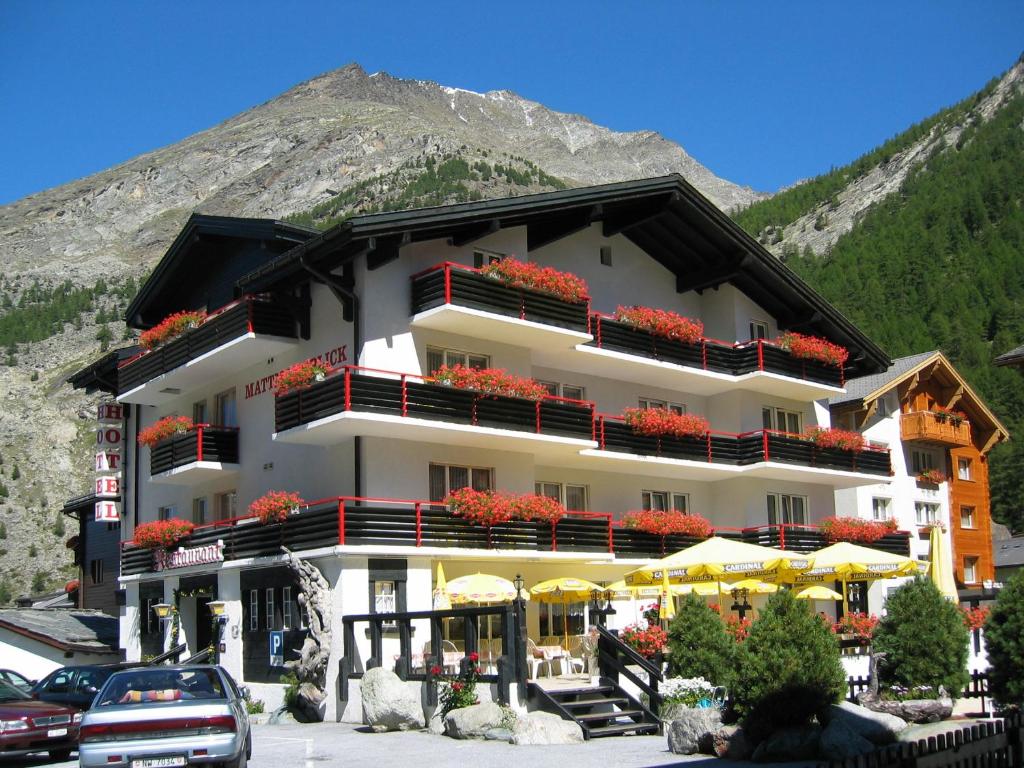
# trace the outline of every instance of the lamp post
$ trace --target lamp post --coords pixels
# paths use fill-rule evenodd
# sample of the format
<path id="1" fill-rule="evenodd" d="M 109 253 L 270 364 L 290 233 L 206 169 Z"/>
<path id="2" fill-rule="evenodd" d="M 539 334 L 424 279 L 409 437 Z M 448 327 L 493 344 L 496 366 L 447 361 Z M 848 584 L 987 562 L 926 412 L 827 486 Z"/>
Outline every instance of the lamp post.
<path id="1" fill-rule="evenodd" d="M 525 691 L 527 675 L 526 652 L 526 633 L 524 604 L 522 596 L 525 583 L 523 577 L 517 573 L 513 581 L 515 592 L 513 603 L 514 608 L 515 654 L 515 669 L 517 684 L 521 697 Z"/>

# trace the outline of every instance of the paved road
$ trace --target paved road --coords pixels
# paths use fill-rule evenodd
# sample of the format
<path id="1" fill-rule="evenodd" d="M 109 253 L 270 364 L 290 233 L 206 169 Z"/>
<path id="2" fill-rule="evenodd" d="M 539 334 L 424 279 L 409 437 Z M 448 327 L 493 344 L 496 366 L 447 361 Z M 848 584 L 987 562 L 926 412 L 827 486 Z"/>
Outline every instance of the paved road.
<path id="1" fill-rule="evenodd" d="M 349 724 L 328 724 L 292 725 L 253 725 L 253 757 L 250 763 L 251 768 L 319 768 L 329 766 L 368 766 L 372 768 L 409 768 L 413 766 L 460 766 L 466 768 L 488 765 L 510 765 L 538 768 L 652 768 L 685 764 L 689 768 L 749 768 L 750 763 L 736 764 L 704 756 L 682 757 L 668 753 L 665 737 L 639 736 L 598 739 L 579 745 L 549 746 L 512 746 L 503 742 L 459 741 L 423 732 L 373 734 Z M 4 761 L 3 766 L 58 766 L 65 768 L 77 767 L 77 760 L 53 764 L 41 758 L 22 761 Z M 798 768 L 799 763 L 788 763 L 786 768 Z"/>

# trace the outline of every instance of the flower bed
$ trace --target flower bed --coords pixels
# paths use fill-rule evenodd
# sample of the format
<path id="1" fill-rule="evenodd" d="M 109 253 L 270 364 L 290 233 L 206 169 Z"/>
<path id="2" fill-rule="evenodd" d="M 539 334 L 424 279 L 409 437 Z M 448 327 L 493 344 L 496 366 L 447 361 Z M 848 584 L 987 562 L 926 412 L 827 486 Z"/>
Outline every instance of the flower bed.
<path id="1" fill-rule="evenodd" d="M 513 287 L 539 291 L 550 294 L 566 302 L 581 303 L 588 299 L 588 286 L 583 279 L 569 272 L 563 272 L 550 267 L 543 267 L 534 263 L 520 261 L 512 257 L 507 257 L 485 266 L 480 271 L 484 276 L 498 280 Z"/>
<path id="2" fill-rule="evenodd" d="M 291 512 L 306 503 L 297 493 L 271 490 L 251 503 L 248 508 L 250 513 L 258 518 L 261 524 L 276 522 L 283 522 Z"/>
<path id="3" fill-rule="evenodd" d="M 664 680 L 659 686 L 659 693 L 662 697 L 662 707 L 681 706 L 691 708 L 695 708 L 702 703 L 709 707 L 716 687 L 703 677 L 690 678 L 672 677 Z"/>
<path id="4" fill-rule="evenodd" d="M 206 311 L 199 310 L 197 311 L 181 311 L 168 316 L 155 326 L 140 335 L 139 343 L 145 350 L 150 350 L 179 336 L 189 329 L 197 327 L 207 319 Z"/>
<path id="5" fill-rule="evenodd" d="M 674 510 L 637 510 L 627 512 L 622 519 L 623 527 L 629 528 L 664 537 L 670 535 L 683 535 L 704 539 L 710 537 L 713 533 L 713 528 L 709 521 L 702 516 L 682 513 Z"/>
<path id="6" fill-rule="evenodd" d="M 195 526 L 192 522 L 176 518 L 171 519 L 141 523 L 136 527 L 134 535 L 133 542 L 136 546 L 151 549 L 170 548 L 192 533 Z"/>
<path id="7" fill-rule="evenodd" d="M 619 305 L 615 314 L 616 319 L 635 328 L 647 331 L 653 335 L 689 344 L 697 343 L 703 337 L 704 326 L 700 321 L 687 318 L 671 311 L 640 306 L 624 307 Z"/>
<path id="8" fill-rule="evenodd" d="M 502 369 L 475 369 L 458 364 L 451 367 L 444 365 L 432 372 L 431 378 L 436 382 L 463 389 L 482 392 L 489 394 L 523 398 L 538 401 L 548 396 L 548 391 L 543 385 L 530 378 L 509 374 Z"/>
<path id="9" fill-rule="evenodd" d="M 682 437 L 701 437 L 707 435 L 710 430 L 710 425 L 707 419 L 701 416 L 693 414 L 681 414 L 662 408 L 626 408 L 623 413 L 623 417 L 626 423 L 638 435 L 659 437 L 663 436 Z"/>
<path id="10" fill-rule="evenodd" d="M 954 427 L 958 427 L 967 419 L 963 413 L 940 407 L 935 407 L 932 412 L 936 421 L 942 423 L 950 422 Z"/>
<path id="11" fill-rule="evenodd" d="M 284 394 L 292 390 L 306 388 L 316 380 L 323 380 L 333 369 L 325 363 L 307 360 L 296 364 L 280 372 L 274 379 L 274 389 L 277 394 Z"/>
<path id="12" fill-rule="evenodd" d="M 941 470 L 935 469 L 930 469 L 921 472 L 917 475 L 917 479 L 919 482 L 938 485 L 946 480 L 946 476 Z"/>
<path id="13" fill-rule="evenodd" d="M 840 367 L 844 365 L 849 356 L 848 350 L 823 338 L 787 331 L 780 336 L 777 342 L 781 348 L 798 358 L 815 360 Z"/>
<path id="14" fill-rule="evenodd" d="M 500 491 L 478 491 L 467 487 L 452 492 L 443 501 L 448 505 L 453 515 L 466 519 L 475 524 L 489 528 L 513 520 L 540 521 L 555 525 L 566 513 L 564 506 L 554 499 L 533 494 L 516 495 Z"/>
<path id="15" fill-rule="evenodd" d="M 862 544 L 872 544 L 897 529 L 896 520 L 878 521 L 870 521 L 853 517 L 834 517 L 823 520 L 820 524 L 821 531 L 830 543 L 843 542 L 850 542 Z"/>
<path id="16" fill-rule="evenodd" d="M 619 636 L 622 641 L 646 658 L 650 658 L 664 649 L 668 639 L 666 631 L 656 624 L 650 624 L 646 627 L 635 624 L 626 627 L 620 632 Z"/>
<path id="17" fill-rule="evenodd" d="M 195 424 L 191 418 L 183 416 L 168 416 L 160 419 L 152 425 L 140 431 L 137 438 L 139 444 L 151 448 L 160 442 L 176 434 L 182 434 L 195 429 Z"/>
<path id="18" fill-rule="evenodd" d="M 865 438 L 859 433 L 835 428 L 815 427 L 808 427 L 803 436 L 820 448 L 832 448 L 854 452 L 862 452 L 867 446 Z"/>

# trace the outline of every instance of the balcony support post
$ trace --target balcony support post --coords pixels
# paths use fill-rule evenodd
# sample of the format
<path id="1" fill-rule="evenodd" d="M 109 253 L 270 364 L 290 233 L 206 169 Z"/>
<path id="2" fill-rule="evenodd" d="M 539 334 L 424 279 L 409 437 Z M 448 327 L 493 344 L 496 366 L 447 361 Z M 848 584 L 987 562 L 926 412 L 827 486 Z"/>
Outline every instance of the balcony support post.
<path id="1" fill-rule="evenodd" d="M 765 462 L 770 460 L 769 441 L 769 435 L 767 430 L 762 432 L 762 448 Z"/>
<path id="2" fill-rule="evenodd" d="M 764 371 L 764 344 L 763 339 L 757 339 L 757 354 L 758 370 Z"/>
<path id="3" fill-rule="evenodd" d="M 421 503 L 416 501 L 415 506 L 416 541 L 416 546 L 419 547 L 422 545 L 422 526 Z"/>
<path id="4" fill-rule="evenodd" d="M 344 376 L 344 411 L 351 411 L 351 367 L 346 366 Z"/>
<path id="5" fill-rule="evenodd" d="M 540 435 L 541 431 L 541 401 L 537 400 L 539 401 L 535 401 L 535 432 Z"/>
<path id="6" fill-rule="evenodd" d="M 203 438 L 204 436 L 203 425 L 199 425 L 196 430 L 196 434 L 197 446 L 196 450 L 197 462 L 203 462 Z"/>
<path id="7" fill-rule="evenodd" d="M 339 497 L 338 504 L 338 544 L 342 546 L 345 544 L 345 500 L 340 498 Z"/>
<path id="8" fill-rule="evenodd" d="M 452 304 L 452 286 L 451 265 L 447 262 L 444 266 L 444 296 L 445 304 Z"/>
<path id="9" fill-rule="evenodd" d="M 408 413 L 407 379 L 407 377 L 404 373 L 401 377 L 401 413 L 402 417 L 407 417 Z"/>

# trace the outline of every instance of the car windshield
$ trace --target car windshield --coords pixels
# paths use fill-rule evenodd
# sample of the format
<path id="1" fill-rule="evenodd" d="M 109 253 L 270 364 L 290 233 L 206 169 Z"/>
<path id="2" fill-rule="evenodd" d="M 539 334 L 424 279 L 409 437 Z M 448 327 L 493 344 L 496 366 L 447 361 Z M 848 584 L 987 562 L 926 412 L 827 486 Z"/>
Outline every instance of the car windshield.
<path id="1" fill-rule="evenodd" d="M 184 670 L 165 669 L 157 668 L 137 669 L 115 673 L 108 681 L 95 706 L 203 699 L 225 699 L 225 692 L 220 677 L 214 669 L 192 669 Z"/>
<path id="2" fill-rule="evenodd" d="M 0 680 L 0 700 L 5 702 L 30 700 L 32 698 L 22 691 L 5 681 Z"/>

